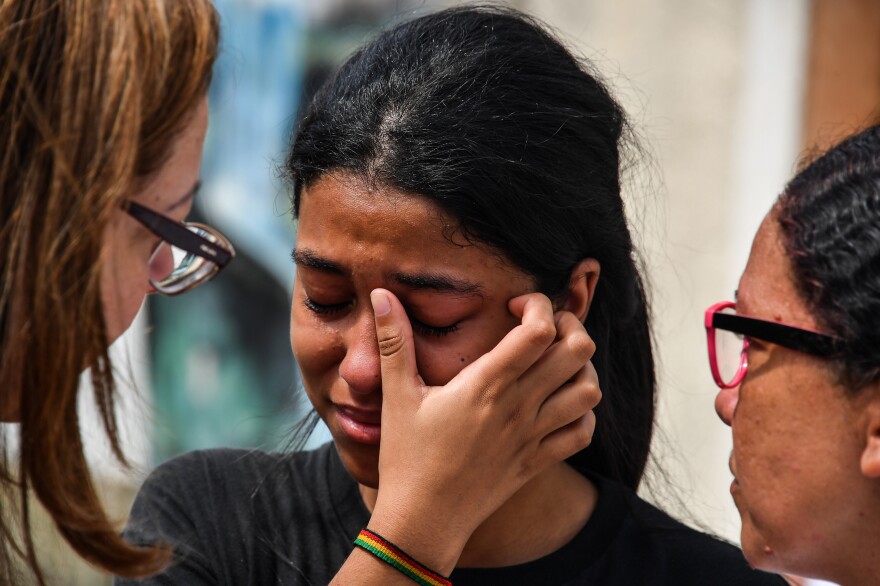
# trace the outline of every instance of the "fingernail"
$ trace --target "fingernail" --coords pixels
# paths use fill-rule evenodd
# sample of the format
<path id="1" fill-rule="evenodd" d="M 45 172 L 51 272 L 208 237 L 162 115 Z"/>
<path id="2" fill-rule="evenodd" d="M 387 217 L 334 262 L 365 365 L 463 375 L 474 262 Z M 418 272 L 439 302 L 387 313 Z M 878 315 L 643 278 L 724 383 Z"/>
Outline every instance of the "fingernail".
<path id="1" fill-rule="evenodd" d="M 370 296 L 375 316 L 378 317 L 384 316 L 390 312 L 391 308 L 390 302 L 387 295 L 379 291 L 372 291 Z"/>

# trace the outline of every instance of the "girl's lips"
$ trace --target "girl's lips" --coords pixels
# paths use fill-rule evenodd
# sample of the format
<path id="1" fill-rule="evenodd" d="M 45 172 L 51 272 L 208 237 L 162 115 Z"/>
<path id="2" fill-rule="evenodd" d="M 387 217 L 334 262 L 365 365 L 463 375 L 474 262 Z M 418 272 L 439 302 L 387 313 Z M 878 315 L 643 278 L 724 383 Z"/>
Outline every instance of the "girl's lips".
<path id="1" fill-rule="evenodd" d="M 352 440 L 356 442 L 371 445 L 379 445 L 381 434 L 381 410 L 366 410 L 340 405 L 335 405 L 337 420 L 342 431 Z"/>

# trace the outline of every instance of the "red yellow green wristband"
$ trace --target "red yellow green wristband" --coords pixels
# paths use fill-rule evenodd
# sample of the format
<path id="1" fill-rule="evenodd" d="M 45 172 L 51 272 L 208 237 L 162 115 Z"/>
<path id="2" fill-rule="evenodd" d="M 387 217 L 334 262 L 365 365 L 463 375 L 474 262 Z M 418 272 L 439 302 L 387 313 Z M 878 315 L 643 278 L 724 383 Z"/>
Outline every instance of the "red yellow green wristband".
<path id="1" fill-rule="evenodd" d="M 447 578 L 421 564 L 412 558 L 395 545 L 369 529 L 363 529 L 355 540 L 354 544 L 392 566 L 417 583 L 423 586 L 452 586 L 451 581 Z"/>

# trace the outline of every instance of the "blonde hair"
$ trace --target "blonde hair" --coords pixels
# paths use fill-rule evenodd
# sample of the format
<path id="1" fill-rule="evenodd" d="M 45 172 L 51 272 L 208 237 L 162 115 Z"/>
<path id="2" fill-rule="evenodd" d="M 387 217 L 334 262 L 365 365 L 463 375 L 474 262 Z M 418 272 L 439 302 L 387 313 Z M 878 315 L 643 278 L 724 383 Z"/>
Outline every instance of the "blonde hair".
<path id="1" fill-rule="evenodd" d="M 103 233 L 111 216 L 138 185 L 166 161 L 172 143 L 206 92 L 218 48 L 219 20 L 209 0 L 6 0 L 0 4 L 0 125 L 3 141 L 0 164 L 0 381 L 4 401 L 19 405 L 20 463 L 12 469 L 5 458 L 0 471 L 0 486 L 18 499 L 18 515 L 0 510 L 0 582 L 13 581 L 13 559 L 20 556 L 43 584 L 31 535 L 27 495 L 30 487 L 52 517 L 64 539 L 86 560 L 114 574 L 137 578 L 160 570 L 170 557 L 167 548 L 137 548 L 125 543 L 107 516 L 95 492 L 83 453 L 76 402 L 79 374 L 90 367 L 94 393 L 111 446 L 123 463 L 114 414 L 114 380 L 107 352 L 109 344 L 102 309 L 100 280 Z"/>

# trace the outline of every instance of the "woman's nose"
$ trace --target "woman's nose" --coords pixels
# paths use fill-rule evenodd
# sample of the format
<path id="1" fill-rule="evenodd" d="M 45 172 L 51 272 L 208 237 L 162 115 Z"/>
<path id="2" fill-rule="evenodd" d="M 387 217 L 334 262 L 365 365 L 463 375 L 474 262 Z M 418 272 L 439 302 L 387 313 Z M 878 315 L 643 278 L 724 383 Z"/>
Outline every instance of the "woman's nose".
<path id="1" fill-rule="evenodd" d="M 157 248 L 153 252 L 149 262 L 149 275 L 151 280 L 160 281 L 169 276 L 173 271 L 175 267 L 175 263 L 173 253 L 170 246 L 166 242 L 161 242 Z"/>
<path id="2" fill-rule="evenodd" d="M 381 389 L 381 366 L 373 315 L 371 311 L 363 311 L 352 328 L 348 330 L 346 337 L 346 354 L 339 368 L 341 376 L 355 393 L 367 394 Z"/>
<path id="3" fill-rule="evenodd" d="M 731 425 L 734 413 L 738 402 L 739 386 L 720 390 L 716 396 L 714 404 L 716 412 L 721 420 L 729 426 Z"/>

